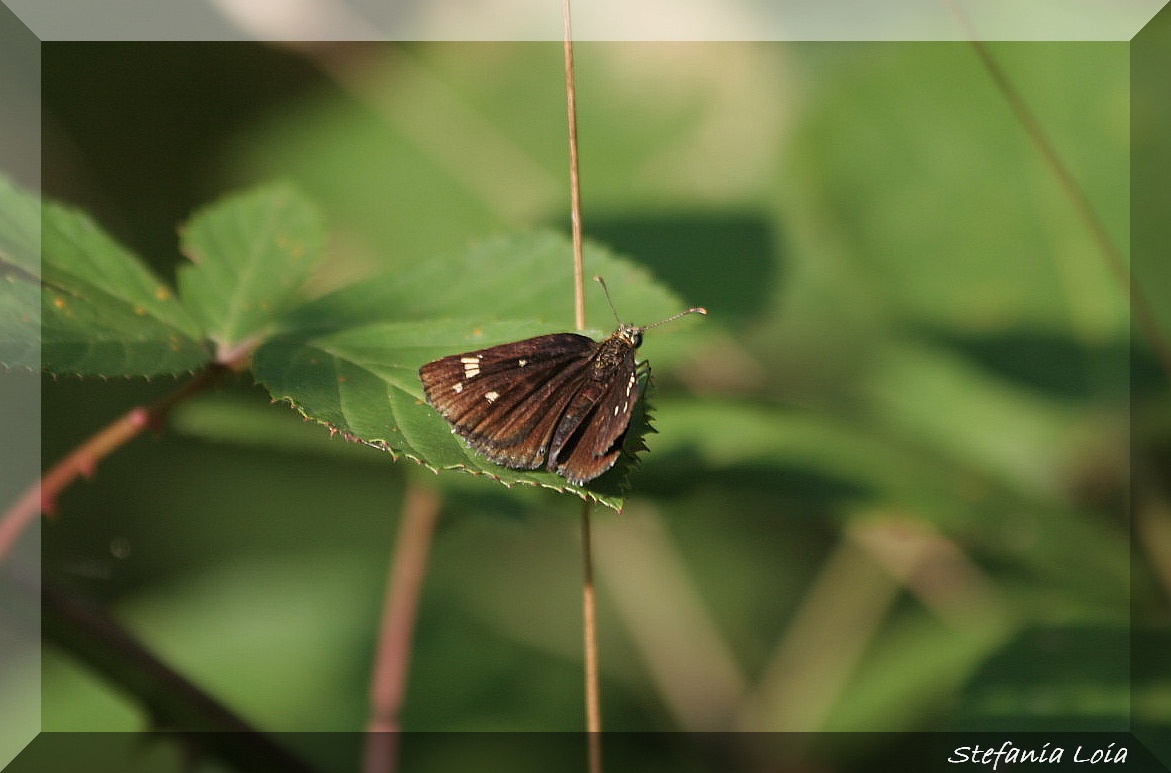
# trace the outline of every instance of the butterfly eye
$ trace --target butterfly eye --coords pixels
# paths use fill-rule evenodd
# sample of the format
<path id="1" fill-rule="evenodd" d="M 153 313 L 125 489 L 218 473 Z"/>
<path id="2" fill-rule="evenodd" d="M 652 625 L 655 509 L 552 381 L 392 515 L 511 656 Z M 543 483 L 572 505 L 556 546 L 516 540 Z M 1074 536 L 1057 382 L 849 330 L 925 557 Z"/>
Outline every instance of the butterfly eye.
<path id="1" fill-rule="evenodd" d="M 643 335 L 641 331 L 634 331 L 632 338 L 632 345 L 636 348 L 640 347 L 643 340 Z"/>

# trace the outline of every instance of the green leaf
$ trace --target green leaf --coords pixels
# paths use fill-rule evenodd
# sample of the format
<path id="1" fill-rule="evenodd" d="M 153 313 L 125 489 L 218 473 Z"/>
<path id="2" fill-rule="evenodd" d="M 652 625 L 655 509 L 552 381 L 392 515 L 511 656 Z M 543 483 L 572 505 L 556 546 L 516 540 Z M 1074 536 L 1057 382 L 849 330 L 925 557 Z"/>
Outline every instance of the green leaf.
<path id="1" fill-rule="evenodd" d="M 546 324 L 540 332 L 570 331 L 574 325 L 573 290 L 569 243 L 563 235 L 546 230 L 530 234 L 490 239 L 472 244 L 460 253 L 420 261 L 406 270 L 391 272 L 348 287 L 299 308 L 291 317 L 291 325 L 307 329 L 340 328 L 382 321 L 427 320 L 445 318 L 477 320 L 528 319 Z M 683 309 L 683 303 L 673 294 L 654 284 L 648 272 L 596 245 L 588 244 L 585 251 L 587 320 L 593 333 L 610 332 L 616 325 L 615 317 L 601 288 L 588 278 L 599 274 L 606 280 L 615 308 L 624 321 L 641 324 L 658 321 Z M 651 335 L 668 343 L 676 323 Z"/>
<path id="2" fill-rule="evenodd" d="M 845 421 L 832 415 L 769 406 L 687 399 L 664 402 L 656 414 L 661 457 L 648 461 L 648 473 L 662 461 L 666 468 L 660 471 L 678 491 L 690 482 L 681 459 L 693 459 L 699 470 L 727 472 L 741 467 L 766 480 L 785 470 L 813 471 L 829 480 L 851 484 L 858 490 L 846 492 L 850 498 L 866 501 L 876 498 L 912 503 L 925 513 L 939 513 L 954 494 L 957 473 L 939 460 L 898 445 L 858 421 Z"/>
<path id="3" fill-rule="evenodd" d="M 0 177 L 0 276 L 4 277 L 0 299 L 0 361 L 10 366 L 43 367 L 53 372 L 111 376 L 174 373 L 190 370 L 208 361 L 199 328 L 175 298 L 171 289 L 156 277 L 132 254 L 111 238 L 86 213 L 53 202 L 42 206 L 38 197 L 15 187 L 9 180 Z"/>
<path id="4" fill-rule="evenodd" d="M 201 322 L 209 338 L 221 347 L 232 347 L 273 329 L 278 318 L 298 302 L 303 285 L 324 252 L 324 231 L 318 214 L 312 205 L 289 186 L 275 184 L 231 197 L 208 207 L 196 214 L 182 231 L 181 248 L 194 264 L 183 267 L 179 274 L 180 295 Z"/>
<path id="5" fill-rule="evenodd" d="M 335 293 L 294 314 L 301 330 L 264 343 L 254 356 L 254 373 L 275 398 L 287 400 L 306 416 L 363 441 L 417 461 L 433 469 L 453 469 L 493 477 L 505 485 L 528 484 L 569 491 L 619 509 L 624 470 L 618 467 L 585 487 L 572 486 L 561 477 L 548 472 L 511 470 L 488 462 L 453 435 L 449 424 L 425 403 L 417 369 L 428 361 L 445 355 L 572 328 L 572 282 L 569 244 L 564 238 L 547 233 L 491 241 L 454 257 L 438 260 Z M 598 249 L 587 249 L 588 271 L 606 275 L 617 303 L 655 320 L 678 310 L 681 304 L 640 270 Z M 612 317 L 599 287 L 590 294 L 592 319 Z M 658 337 L 669 338 L 669 328 L 653 333 L 646 348 L 653 355 Z M 627 448 L 634 448 L 638 440 L 632 436 Z"/>
<path id="6" fill-rule="evenodd" d="M 39 199 L 17 188 L 5 177 L 0 174 L 0 362 L 32 368 L 39 368 L 39 298 L 40 292 L 36 278 L 38 272 L 40 239 Z"/>
<path id="7" fill-rule="evenodd" d="M 1155 686 L 1140 667 L 1132 673 L 1131 662 L 1142 662 L 1131 653 L 1141 648 L 1154 648 L 1143 660 L 1150 663 L 1165 661 L 1167 637 L 1136 624 L 1132 630 L 1125 602 L 1116 609 L 1123 612 L 1121 620 L 1095 617 L 1055 622 L 1033 619 L 986 657 L 963 690 L 951 720 L 952 728 L 968 731 L 1044 731 L 1053 729 L 1097 731 L 1130 727 L 1140 696 Z"/>
<path id="8" fill-rule="evenodd" d="M 866 659 L 858 664 L 849 687 L 849 700 L 838 701 L 819 730 L 830 732 L 854 731 L 887 732 L 915 725 L 936 710 L 941 692 L 955 693 L 986 658 L 1013 634 L 1012 624 L 995 614 L 972 609 L 965 621 L 970 624 L 949 631 L 940 620 L 918 610 L 893 618 L 869 648 Z"/>
<path id="9" fill-rule="evenodd" d="M 199 327 L 175 297 L 173 291 L 150 272 L 138 258 L 106 234 L 88 215 L 71 207 L 48 202 L 43 207 L 41 285 L 41 354 L 44 367 L 52 372 L 110 376 L 176 373 L 192 370 L 209 360 Z"/>
<path id="10" fill-rule="evenodd" d="M 803 200 L 824 202 L 835 244 L 845 245 L 867 300 L 879 290 L 907 316 L 935 325 L 980 332 L 995 323 L 1024 323 L 1032 327 L 1065 326 L 1074 314 L 1078 328 L 1093 336 L 1124 335 L 1129 325 L 1128 300 L 1078 214 L 1045 165 L 1044 158 L 996 89 L 974 87 L 988 79 L 968 47 L 941 42 L 919 46 L 858 47 L 840 50 L 840 88 L 830 88 L 803 117 L 792 153 L 796 165 L 785 174 L 808 188 L 796 195 Z M 1129 61 L 1126 46 L 1068 43 L 1043 46 L 992 45 L 990 49 L 1088 195 L 1111 237 L 1125 249 L 1130 213 L 1128 164 L 1129 136 L 1114 107 L 1127 99 Z"/>
<path id="11" fill-rule="evenodd" d="M 286 407 L 268 401 L 256 402 L 250 394 L 247 398 L 216 391 L 180 403 L 169 414 L 167 430 L 218 443 L 226 443 L 286 454 L 300 454 L 343 459 L 348 463 L 361 462 L 389 465 L 391 460 L 373 448 L 354 442 L 340 442 L 321 431 L 320 425 L 292 416 Z"/>
<path id="12" fill-rule="evenodd" d="M 40 210 L 38 197 L 20 189 L 6 177 L 0 174 L 0 260 L 7 266 L 12 266 L 30 274 L 34 274 L 38 271 L 40 242 Z"/>
<path id="13" fill-rule="evenodd" d="M 136 596 L 125 605 L 124 615 L 162 652 L 199 680 L 199 684 L 249 717 L 281 729 L 325 729 L 320 718 L 330 716 L 329 730 L 341 730 L 359 726 L 361 709 L 347 703 L 349 685 L 346 674 L 367 643 L 370 595 L 355 588 L 370 587 L 378 581 L 366 565 L 329 551 L 309 555 L 314 568 L 307 572 L 302 556 L 274 556 L 214 565 L 182 586 Z M 229 642 L 216 633 L 216 621 L 235 634 Z M 305 675 L 299 679 L 282 679 L 291 672 Z"/>
<path id="14" fill-rule="evenodd" d="M 1011 388 L 1010 382 L 988 375 L 957 355 L 928 346 L 909 344 L 889 344 L 876 353 L 874 370 L 867 388 L 876 414 L 889 426 L 898 426 L 902 437 L 922 439 L 942 458 L 956 459 L 1018 491 L 1044 499 L 1060 489 L 1068 474 L 1070 448 L 1075 448 L 1079 433 L 1087 431 L 1078 421 L 1077 407 L 1047 399 L 1044 394 Z"/>

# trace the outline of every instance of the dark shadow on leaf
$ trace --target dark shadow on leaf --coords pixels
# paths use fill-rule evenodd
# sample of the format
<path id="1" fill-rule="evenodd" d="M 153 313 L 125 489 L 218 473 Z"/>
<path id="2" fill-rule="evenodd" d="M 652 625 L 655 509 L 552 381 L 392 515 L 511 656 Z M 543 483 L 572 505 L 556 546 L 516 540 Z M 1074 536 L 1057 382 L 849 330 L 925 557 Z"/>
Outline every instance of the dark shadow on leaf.
<path id="1" fill-rule="evenodd" d="M 978 334 L 922 326 L 917 332 L 928 341 L 958 353 L 992 374 L 1031 389 L 1060 398 L 1081 400 L 1124 395 L 1130 379 L 1136 388 L 1143 384 L 1154 384 L 1158 371 L 1157 365 L 1147 351 L 1131 348 L 1126 341 L 1113 340 L 1090 346 L 1062 332 L 1024 329 L 1014 329 Z"/>
<path id="2" fill-rule="evenodd" d="M 489 485 L 490 481 L 474 481 L 474 487 L 452 485 L 448 482 L 454 475 L 446 475 L 447 480 L 440 484 L 445 498 L 444 506 L 450 513 L 474 513 L 478 517 L 500 518 L 508 520 L 522 521 L 532 515 L 534 508 L 533 503 L 523 496 L 525 492 L 505 489 L 497 485 Z M 438 528 L 441 532 L 451 527 L 449 523 L 442 521 Z"/>
<path id="3" fill-rule="evenodd" d="M 778 279 L 782 256 L 770 220 L 761 214 L 748 212 L 718 212 L 697 210 L 615 216 L 595 215 L 587 220 L 586 237 L 602 243 L 644 265 L 688 302 L 705 306 L 710 313 L 726 320 L 750 317 L 764 311 Z M 638 310 L 618 309 L 619 314 L 641 324 L 653 321 L 637 319 Z"/>
<path id="4" fill-rule="evenodd" d="M 702 488 L 724 490 L 737 496 L 753 493 L 775 497 L 780 508 L 799 513 L 822 514 L 838 510 L 844 505 L 872 499 L 876 493 L 864 485 L 811 468 L 783 464 L 771 464 L 766 461 L 740 463 L 714 468 L 691 449 L 679 449 L 667 454 L 648 454 L 642 470 L 634 479 L 633 491 L 640 495 L 665 498 L 684 497 Z"/>
<path id="5" fill-rule="evenodd" d="M 1131 634 L 1125 626 L 1087 625 L 1033 627 L 1024 631 L 984 662 L 966 687 L 952 722 L 955 727 L 966 731 L 1124 731 L 1129 729 L 1129 712 L 1125 698 L 1131 686 L 1130 662 L 1132 655 Z M 1085 700 L 1087 695 L 1124 697 L 1122 704 L 1109 700 Z M 1166 636 L 1163 632 L 1159 637 L 1165 653 Z"/>

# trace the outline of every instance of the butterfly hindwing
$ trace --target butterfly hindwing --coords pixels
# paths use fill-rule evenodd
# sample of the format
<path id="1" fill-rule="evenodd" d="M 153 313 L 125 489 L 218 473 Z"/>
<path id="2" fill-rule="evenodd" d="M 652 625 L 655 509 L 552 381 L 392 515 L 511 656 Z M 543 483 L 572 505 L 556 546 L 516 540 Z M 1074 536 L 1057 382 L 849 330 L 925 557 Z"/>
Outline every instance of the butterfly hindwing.
<path id="1" fill-rule="evenodd" d="M 574 484 L 580 484 L 598 477 L 617 461 L 640 393 L 637 382 L 634 347 L 628 347 L 615 367 L 608 369 L 606 380 L 597 383 L 599 387 L 580 392 L 568 409 L 558 428 L 549 455 L 549 469 L 561 475 Z"/>

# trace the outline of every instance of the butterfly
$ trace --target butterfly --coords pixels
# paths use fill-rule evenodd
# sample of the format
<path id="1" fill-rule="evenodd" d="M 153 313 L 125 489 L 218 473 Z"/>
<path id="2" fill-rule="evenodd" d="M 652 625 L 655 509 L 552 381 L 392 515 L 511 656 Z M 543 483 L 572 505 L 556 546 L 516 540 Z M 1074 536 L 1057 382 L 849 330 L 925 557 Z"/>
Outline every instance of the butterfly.
<path id="1" fill-rule="evenodd" d="M 649 326 L 637 326 L 620 322 L 613 335 L 600 342 L 576 333 L 554 333 L 440 358 L 423 366 L 419 372 L 427 402 L 452 424 L 453 431 L 465 439 L 469 446 L 493 463 L 519 470 L 546 468 L 576 485 L 582 485 L 610 469 L 619 458 L 640 392 L 641 363 L 636 363 L 635 354 L 646 330 L 691 313 L 708 313 L 702 308 L 692 308 Z M 600 277 L 595 277 L 602 285 L 609 303 L 609 293 Z"/>

